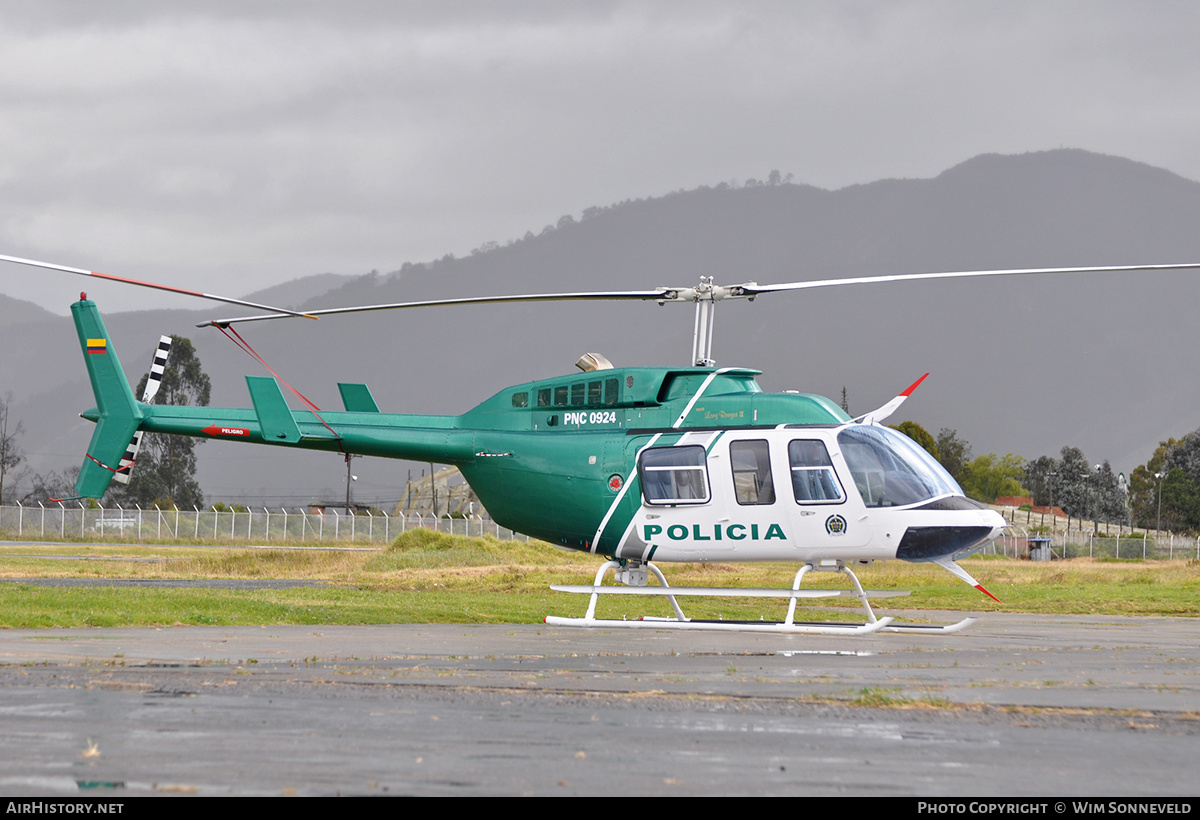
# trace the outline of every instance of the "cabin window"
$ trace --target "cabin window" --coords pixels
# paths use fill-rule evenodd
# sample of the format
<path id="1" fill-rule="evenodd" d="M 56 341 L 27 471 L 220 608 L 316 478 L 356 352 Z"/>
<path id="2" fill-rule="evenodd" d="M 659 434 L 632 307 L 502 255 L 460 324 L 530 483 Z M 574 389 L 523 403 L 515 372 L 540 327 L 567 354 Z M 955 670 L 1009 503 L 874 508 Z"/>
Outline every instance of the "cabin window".
<path id="1" fill-rule="evenodd" d="M 730 455 L 735 492 L 738 503 L 742 505 L 759 505 L 772 504 L 776 501 L 772 478 L 768 444 L 766 440 L 752 440 L 750 441 L 735 441 L 730 443 Z"/>
<path id="2" fill-rule="evenodd" d="M 867 507 L 907 506 L 946 496 L 963 495 L 962 490 L 946 470 L 922 448 L 906 436 L 889 428 L 877 425 L 852 425 L 838 433 L 838 442 L 856 487 Z"/>
<path id="3" fill-rule="evenodd" d="M 619 400 L 619 380 L 615 378 L 611 378 L 604 381 L 604 404 L 607 406 L 612 406 L 617 404 Z"/>
<path id="4" fill-rule="evenodd" d="M 600 406 L 602 402 L 602 381 L 588 382 L 587 388 L 588 392 L 588 397 L 587 401 L 588 405 L 593 407 Z"/>
<path id="5" fill-rule="evenodd" d="M 512 395 L 512 406 L 515 408 L 524 408 L 528 406 L 529 395 L 528 392 L 517 392 Z"/>
<path id="6" fill-rule="evenodd" d="M 554 388 L 554 406 L 568 406 L 568 386 L 559 386 Z"/>
<path id="7" fill-rule="evenodd" d="M 705 448 L 701 446 L 680 446 L 655 448 L 644 450 L 639 459 L 639 475 L 646 503 L 657 505 L 698 504 L 708 503 L 710 497 Z"/>
<path id="8" fill-rule="evenodd" d="M 538 390 L 537 397 L 537 407 L 547 407 L 551 406 L 551 388 L 544 388 Z"/>
<path id="9" fill-rule="evenodd" d="M 795 500 L 800 504 L 823 503 L 840 503 L 845 499 L 824 442 L 819 440 L 796 440 L 789 443 L 788 450 L 792 482 Z"/>
<path id="10" fill-rule="evenodd" d="M 571 385 L 571 406 L 584 406 L 586 399 L 586 383 L 580 382 L 575 384 Z"/>

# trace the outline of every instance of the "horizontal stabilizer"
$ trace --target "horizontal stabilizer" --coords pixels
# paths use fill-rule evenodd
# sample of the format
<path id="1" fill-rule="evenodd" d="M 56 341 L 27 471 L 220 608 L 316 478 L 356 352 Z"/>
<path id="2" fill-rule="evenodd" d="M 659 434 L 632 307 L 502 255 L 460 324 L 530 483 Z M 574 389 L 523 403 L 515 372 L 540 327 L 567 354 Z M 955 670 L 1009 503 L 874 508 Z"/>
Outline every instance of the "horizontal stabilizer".
<path id="1" fill-rule="evenodd" d="M 380 413 L 379 409 L 369 389 L 367 384 L 337 383 L 346 412 Z"/>
<path id="2" fill-rule="evenodd" d="M 276 379 L 272 377 L 246 376 L 246 381 L 264 440 L 277 443 L 298 443 L 301 438 L 301 433 Z"/>

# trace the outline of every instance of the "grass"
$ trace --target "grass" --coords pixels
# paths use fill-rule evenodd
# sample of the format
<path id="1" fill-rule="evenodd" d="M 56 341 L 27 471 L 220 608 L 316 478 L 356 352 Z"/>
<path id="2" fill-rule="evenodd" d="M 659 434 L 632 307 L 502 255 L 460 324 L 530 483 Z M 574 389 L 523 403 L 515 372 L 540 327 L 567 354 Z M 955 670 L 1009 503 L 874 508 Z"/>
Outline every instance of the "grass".
<path id="1" fill-rule="evenodd" d="M 289 579 L 318 582 L 317 586 L 289 589 L 230 590 L 202 588 L 110 587 L 49 587 L 18 583 L 0 583 L 0 627 L 98 626 L 208 624 L 536 623 L 546 615 L 581 616 L 588 599 L 549 590 L 550 584 L 591 582 L 601 558 L 561 551 L 543 544 L 449 535 L 418 529 L 403 534 L 384 551 L 281 550 L 69 544 L 0 547 L 0 578 L 60 577 L 102 579 Z M 1004 612 L 1200 616 L 1200 562 L 1153 562 L 1076 559 L 1048 564 L 981 556 L 962 562 L 971 574 L 1002 600 L 998 604 L 933 565 L 889 562 L 862 569 L 858 576 L 867 589 L 912 589 L 911 597 L 878 601 L 877 612 L 887 614 L 889 605 L 905 609 L 948 609 L 967 613 Z M 673 586 L 790 587 L 796 564 L 688 564 L 662 567 Z M 757 620 L 783 617 L 787 600 L 690 598 L 680 601 L 689 617 Z M 596 616 L 614 618 L 672 614 L 667 600 L 654 597 L 603 596 Z M 797 606 L 797 620 L 860 619 L 857 602 L 846 599 L 820 599 Z M 829 573 L 808 576 L 806 586 L 847 588 L 847 580 Z"/>

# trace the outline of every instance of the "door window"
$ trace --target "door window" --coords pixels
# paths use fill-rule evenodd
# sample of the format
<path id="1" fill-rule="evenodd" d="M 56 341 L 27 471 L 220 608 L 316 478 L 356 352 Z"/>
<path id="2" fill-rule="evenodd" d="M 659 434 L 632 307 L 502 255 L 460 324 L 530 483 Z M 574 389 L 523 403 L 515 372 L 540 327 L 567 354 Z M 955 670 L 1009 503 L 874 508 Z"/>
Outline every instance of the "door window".
<path id="1" fill-rule="evenodd" d="M 788 451 L 794 496 L 797 503 L 803 504 L 824 503 L 839 503 L 844 500 L 842 489 L 838 481 L 825 444 L 819 440 L 796 440 L 789 443 Z"/>

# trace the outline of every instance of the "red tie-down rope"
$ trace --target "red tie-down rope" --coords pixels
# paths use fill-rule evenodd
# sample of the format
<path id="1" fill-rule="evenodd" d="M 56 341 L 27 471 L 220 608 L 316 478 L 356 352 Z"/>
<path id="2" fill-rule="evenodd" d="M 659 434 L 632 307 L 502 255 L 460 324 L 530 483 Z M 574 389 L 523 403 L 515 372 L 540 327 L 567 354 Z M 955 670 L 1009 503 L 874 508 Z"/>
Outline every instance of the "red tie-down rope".
<path id="1" fill-rule="evenodd" d="M 302 402 L 306 405 L 313 414 L 334 436 L 339 441 L 339 449 L 341 449 L 341 436 L 321 417 L 319 407 L 293 387 L 285 380 L 254 350 L 252 346 L 241 337 L 232 326 L 215 325 L 222 333 L 241 349 L 259 362 L 270 372 Z"/>

